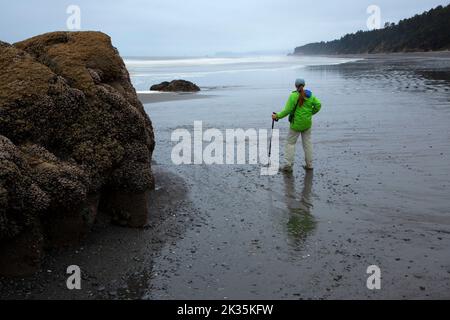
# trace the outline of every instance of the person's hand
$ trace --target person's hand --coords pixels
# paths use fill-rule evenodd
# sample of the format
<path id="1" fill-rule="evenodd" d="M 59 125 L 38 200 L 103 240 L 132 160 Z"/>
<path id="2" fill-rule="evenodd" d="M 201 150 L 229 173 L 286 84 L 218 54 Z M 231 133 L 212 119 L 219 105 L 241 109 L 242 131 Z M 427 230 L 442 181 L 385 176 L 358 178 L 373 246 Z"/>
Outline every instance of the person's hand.
<path id="1" fill-rule="evenodd" d="M 278 120 L 277 115 L 278 114 L 274 113 L 272 115 L 272 119 L 274 120 Z"/>

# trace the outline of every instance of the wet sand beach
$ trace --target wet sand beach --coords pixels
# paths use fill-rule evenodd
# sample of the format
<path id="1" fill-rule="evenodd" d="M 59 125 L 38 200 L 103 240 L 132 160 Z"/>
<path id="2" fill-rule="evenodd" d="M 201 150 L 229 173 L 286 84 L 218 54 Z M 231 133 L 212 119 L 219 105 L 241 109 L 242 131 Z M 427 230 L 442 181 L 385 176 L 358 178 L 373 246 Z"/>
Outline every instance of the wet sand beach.
<path id="1" fill-rule="evenodd" d="M 176 101 L 194 99 L 203 99 L 208 97 L 208 95 L 195 93 L 179 93 L 165 92 L 145 91 L 137 92 L 139 100 L 144 104 L 155 103 L 159 102 Z"/>
<path id="2" fill-rule="evenodd" d="M 27 279 L 1 280 L 0 298 L 56 299 L 128 298 L 158 299 L 450 299 L 450 53 L 425 54 L 365 55 L 364 60 L 334 65 L 315 65 L 284 72 L 257 71 L 241 75 L 242 79 L 252 77 L 247 85 L 240 83 L 234 87 L 229 79 L 215 73 L 212 84 L 202 78 L 198 79 L 200 86 L 230 85 L 211 90 L 209 99 L 157 101 L 142 100 L 155 128 L 156 148 L 154 153 L 156 188 L 152 196 L 149 226 L 143 230 L 120 228 L 99 222 L 80 248 L 70 248 L 48 254 L 40 273 Z M 301 167 L 303 157 L 300 141 L 297 147 L 296 166 L 292 175 L 260 176 L 260 165 L 174 165 L 170 157 L 172 148 L 171 133 L 178 128 L 192 129 L 194 121 L 203 121 L 204 128 L 258 128 L 270 129 L 270 114 L 282 108 L 291 90 L 293 78 L 301 73 L 310 88 L 323 104 L 323 109 L 314 119 L 313 134 L 315 171 L 307 174 Z M 65 286 L 65 267 L 78 264 L 83 272 L 83 290 L 69 291 Z M 380 290 L 369 290 L 366 286 L 369 265 L 379 265 L 382 277 Z M 287 120 L 276 124 L 280 130 L 281 158 L 288 127 Z M 261 85 L 261 79 L 270 79 L 270 89 Z"/>

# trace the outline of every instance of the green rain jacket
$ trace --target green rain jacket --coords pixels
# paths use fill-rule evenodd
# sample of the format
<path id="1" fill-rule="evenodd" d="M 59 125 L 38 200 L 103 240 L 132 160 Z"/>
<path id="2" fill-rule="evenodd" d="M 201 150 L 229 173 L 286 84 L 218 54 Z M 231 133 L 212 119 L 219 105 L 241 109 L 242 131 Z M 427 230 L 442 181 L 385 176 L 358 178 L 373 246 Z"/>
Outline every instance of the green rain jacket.
<path id="1" fill-rule="evenodd" d="M 295 114 L 291 122 L 290 127 L 293 131 L 302 132 L 307 130 L 312 127 L 312 116 L 319 112 L 321 108 L 321 102 L 316 97 L 312 95 L 311 91 L 305 90 L 306 97 L 304 102 L 302 106 L 298 105 L 296 109 L 295 107 L 298 102 L 300 93 L 297 91 L 292 92 L 289 98 L 283 111 L 276 114 L 278 119 L 282 119 L 294 112 L 295 108 Z"/>

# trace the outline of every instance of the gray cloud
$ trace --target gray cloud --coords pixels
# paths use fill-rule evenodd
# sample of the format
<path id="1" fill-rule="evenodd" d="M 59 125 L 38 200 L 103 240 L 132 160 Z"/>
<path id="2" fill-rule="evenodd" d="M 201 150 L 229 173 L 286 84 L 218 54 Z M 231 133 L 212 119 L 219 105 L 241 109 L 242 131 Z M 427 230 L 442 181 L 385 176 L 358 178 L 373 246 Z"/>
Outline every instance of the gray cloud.
<path id="1" fill-rule="evenodd" d="M 43 0 L 39 1 L 22 0 L 3 4 L 0 13 L 0 39 L 9 42 L 15 42 L 40 33 L 58 30 L 66 30 L 66 7 L 71 4 L 79 5 L 81 9 L 82 30 L 98 30 L 109 34 L 123 55 L 179 55 L 199 55 L 212 54 L 218 51 L 232 51 L 239 52 L 265 50 L 291 50 L 296 46 L 314 41 L 329 40 L 339 37 L 346 33 L 365 29 L 367 17 L 366 9 L 371 3 L 381 7 L 383 21 L 397 21 L 429 9 L 438 5 L 447 5 L 449 1 L 429 0 L 400 0 L 396 1 L 384 0 L 343 0 L 339 1 L 311 0 L 230 0 L 226 1 L 202 0 L 177 1 L 173 0 L 154 0 L 150 1 L 138 0 L 121 1 L 103 0 L 92 1 L 84 0 L 61 1 Z"/>

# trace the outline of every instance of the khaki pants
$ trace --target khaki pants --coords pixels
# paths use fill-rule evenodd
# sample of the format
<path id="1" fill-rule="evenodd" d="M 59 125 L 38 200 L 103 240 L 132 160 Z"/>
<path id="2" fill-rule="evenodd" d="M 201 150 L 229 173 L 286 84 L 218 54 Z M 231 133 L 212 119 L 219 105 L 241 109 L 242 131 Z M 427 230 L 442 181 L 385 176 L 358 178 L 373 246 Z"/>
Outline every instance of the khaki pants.
<path id="1" fill-rule="evenodd" d="M 311 133 L 311 128 L 303 132 L 297 132 L 290 129 L 287 137 L 287 141 L 285 147 L 285 153 L 286 165 L 291 166 L 294 164 L 295 148 L 298 138 L 301 134 L 302 138 L 302 143 L 305 156 L 306 167 L 313 168 L 312 154 L 313 150 L 312 148 Z"/>

